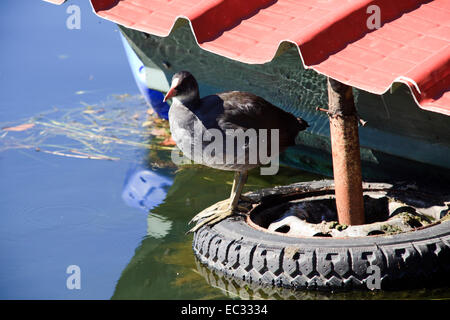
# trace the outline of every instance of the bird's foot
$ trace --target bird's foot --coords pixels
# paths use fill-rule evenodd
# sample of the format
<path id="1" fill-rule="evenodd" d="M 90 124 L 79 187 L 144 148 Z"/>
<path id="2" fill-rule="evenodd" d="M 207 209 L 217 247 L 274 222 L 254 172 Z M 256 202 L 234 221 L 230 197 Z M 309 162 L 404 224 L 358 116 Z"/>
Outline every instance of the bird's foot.
<path id="1" fill-rule="evenodd" d="M 212 225 L 232 215 L 233 213 L 233 209 L 230 205 L 225 208 L 221 208 L 217 207 L 216 209 L 211 209 L 212 212 L 208 212 L 208 215 L 199 222 L 191 229 L 190 228 L 189 232 L 195 232 L 201 227 L 205 225 Z M 199 218 L 194 221 L 197 221 L 201 218 Z M 207 210 L 212 207 L 210 207 L 206 209 Z M 194 217 L 195 218 L 198 216 Z"/>
<path id="2" fill-rule="evenodd" d="M 203 210 L 192 218 L 189 222 L 189 224 L 193 223 L 205 218 L 209 217 L 214 214 L 218 211 L 221 211 L 227 209 L 230 205 L 230 199 L 226 199 L 221 201 L 220 201 Z"/>
<path id="3" fill-rule="evenodd" d="M 192 218 L 189 222 L 189 224 L 196 222 L 200 220 L 208 217 L 216 213 L 217 210 L 224 210 L 230 206 L 231 199 L 226 199 L 221 201 L 220 201 L 203 210 Z M 248 212 L 250 207 L 242 206 L 238 204 L 235 208 L 240 212 Z M 247 197 L 241 195 L 240 198 L 243 202 L 253 203 L 255 202 L 251 199 Z"/>
<path id="4" fill-rule="evenodd" d="M 220 201 L 209 207 L 205 209 L 192 218 L 192 220 L 188 223 L 197 222 L 197 224 L 188 232 L 194 232 L 204 225 L 212 225 L 228 217 L 235 213 L 233 209 L 237 209 L 238 212 L 248 212 L 249 208 L 243 206 L 237 205 L 236 208 L 232 208 L 230 199 L 226 199 L 221 201 Z"/>

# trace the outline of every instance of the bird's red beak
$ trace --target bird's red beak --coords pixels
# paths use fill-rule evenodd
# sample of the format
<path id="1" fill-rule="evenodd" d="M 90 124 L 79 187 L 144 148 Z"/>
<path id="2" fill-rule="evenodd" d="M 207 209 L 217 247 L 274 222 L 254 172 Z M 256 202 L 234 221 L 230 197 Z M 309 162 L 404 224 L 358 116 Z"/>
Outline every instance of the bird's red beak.
<path id="1" fill-rule="evenodd" d="M 166 100 L 171 98 L 175 95 L 176 91 L 176 87 L 171 87 L 165 96 L 163 100 L 163 102 L 166 102 Z"/>

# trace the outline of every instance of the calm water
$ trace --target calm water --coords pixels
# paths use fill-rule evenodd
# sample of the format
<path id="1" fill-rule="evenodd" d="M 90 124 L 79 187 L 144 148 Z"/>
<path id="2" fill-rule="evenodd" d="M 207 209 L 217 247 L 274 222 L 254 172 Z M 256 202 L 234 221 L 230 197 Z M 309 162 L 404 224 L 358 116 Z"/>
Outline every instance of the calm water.
<path id="1" fill-rule="evenodd" d="M 34 122 L 34 127 L 18 132 L 1 132 L 0 154 L 0 299 L 202 299 L 249 298 L 300 298 L 304 299 L 339 298 L 433 298 L 448 297 L 448 289 L 387 293 L 350 293 L 335 295 L 310 292 L 300 293 L 262 291 L 229 283 L 196 263 L 191 248 L 192 235 L 185 235 L 191 217 L 209 205 L 228 196 L 233 174 L 193 165 L 182 169 L 174 168 L 168 160 L 168 151 L 159 150 L 160 143 L 153 137 L 151 129 L 142 127 L 142 122 L 147 121 L 145 104 L 139 96 L 125 56 L 116 26 L 94 16 L 87 1 L 81 4 L 81 30 L 68 30 L 65 23 L 67 18 L 66 5 L 58 7 L 39 1 L 2 1 L 0 8 L 3 15 L 1 22 L 0 78 L 1 82 L 0 120 L 2 127 Z M 257 170 L 251 174 L 245 191 L 275 185 L 315 179 L 320 177 L 293 169 L 282 168 L 277 176 L 260 177 Z M 81 270 L 81 290 L 69 290 L 66 286 L 68 265 L 78 265 Z M 83 160 L 87 155 L 103 156 L 113 160 Z"/>

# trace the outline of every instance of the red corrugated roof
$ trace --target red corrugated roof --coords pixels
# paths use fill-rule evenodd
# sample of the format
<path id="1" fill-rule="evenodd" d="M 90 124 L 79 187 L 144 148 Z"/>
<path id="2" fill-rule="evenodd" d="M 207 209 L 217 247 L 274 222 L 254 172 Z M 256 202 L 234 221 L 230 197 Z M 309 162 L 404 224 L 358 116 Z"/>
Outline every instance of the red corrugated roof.
<path id="1" fill-rule="evenodd" d="M 305 67 L 355 87 L 380 95 L 390 88 L 393 82 L 402 82 L 410 87 L 419 106 L 424 109 L 450 115 L 450 0 L 421 1 L 417 0 L 361 0 L 357 1 L 327 0 L 180 0 L 91 0 L 94 10 L 99 16 L 130 28 L 161 36 L 167 36 L 178 18 L 188 18 L 194 34 L 200 46 L 204 49 L 223 56 L 246 63 L 264 63 L 272 60 L 282 40 L 296 44 Z M 368 9 L 373 4 L 380 8 L 381 25 L 380 29 L 370 30 L 367 26 L 367 20 L 374 13 Z"/>

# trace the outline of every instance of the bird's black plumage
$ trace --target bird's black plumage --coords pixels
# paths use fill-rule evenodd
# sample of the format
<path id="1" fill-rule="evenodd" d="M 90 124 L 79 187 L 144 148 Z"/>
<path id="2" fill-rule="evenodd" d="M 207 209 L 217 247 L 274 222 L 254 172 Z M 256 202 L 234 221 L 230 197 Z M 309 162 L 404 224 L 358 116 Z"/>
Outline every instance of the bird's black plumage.
<path id="1" fill-rule="evenodd" d="M 308 126 L 307 122 L 279 108 L 262 98 L 251 93 L 235 91 L 220 93 L 200 98 L 196 80 L 189 72 L 183 71 L 174 75 L 172 82 L 172 87 L 167 96 L 174 98 L 169 113 L 169 119 L 173 138 L 181 150 L 189 157 L 195 161 L 192 153 L 197 144 L 197 150 L 206 148 L 209 142 L 195 137 L 194 127 L 200 128 L 202 134 L 211 129 L 217 129 L 225 139 L 229 130 L 241 129 L 245 131 L 249 129 L 255 129 L 259 139 L 259 129 L 278 129 L 279 135 L 279 153 L 294 144 L 297 134 Z M 232 164 L 221 164 L 211 159 L 203 159 L 199 162 L 205 165 L 225 170 L 244 171 L 257 166 L 261 163 L 237 163 L 238 159 Z M 237 146 L 234 150 L 229 150 L 225 144 L 222 149 L 218 151 L 224 158 L 227 153 L 236 152 L 241 146 Z M 269 151 L 272 143 L 269 132 L 268 138 L 265 142 Z M 246 162 L 249 157 L 246 153 Z M 248 145 L 242 147 L 248 149 Z M 199 144 L 203 148 L 198 148 Z"/>
<path id="2" fill-rule="evenodd" d="M 223 128 L 231 128 L 236 129 L 241 128 L 250 129 L 248 128 L 259 129 L 279 129 L 280 139 L 280 150 L 282 151 L 287 147 L 295 144 L 295 139 L 298 133 L 306 128 L 309 125 L 302 119 L 297 118 L 272 104 L 264 99 L 251 93 L 245 92 L 233 91 L 217 94 L 217 95 L 223 102 L 224 112 L 217 118 L 219 125 Z"/>

